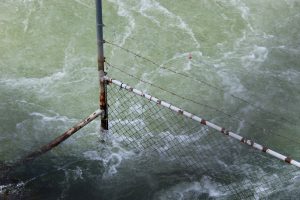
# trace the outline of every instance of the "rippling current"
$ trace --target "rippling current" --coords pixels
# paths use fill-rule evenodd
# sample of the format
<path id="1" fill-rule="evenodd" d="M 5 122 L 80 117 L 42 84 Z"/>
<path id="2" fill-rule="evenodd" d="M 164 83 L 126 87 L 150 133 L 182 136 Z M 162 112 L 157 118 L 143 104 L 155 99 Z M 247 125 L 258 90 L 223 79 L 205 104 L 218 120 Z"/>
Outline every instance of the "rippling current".
<path id="1" fill-rule="evenodd" d="M 152 87 L 111 67 L 107 69 L 108 75 L 175 104 L 187 110 L 230 128 L 240 134 L 253 138 L 257 141 L 294 158 L 300 160 L 299 135 L 300 123 L 300 0 L 112 0 L 103 0 L 103 10 L 105 27 L 104 36 L 105 40 L 128 49 L 154 61 L 157 65 L 109 44 L 105 44 L 105 55 L 108 62 L 137 77 L 160 86 L 181 96 L 187 97 L 235 116 L 241 120 L 237 123 L 213 109 L 195 104 Z M 96 54 L 95 6 L 93 0 L 0 0 L 0 163 L 12 163 L 34 149 L 47 142 L 96 109 L 98 100 L 98 79 L 96 63 Z M 215 183 L 207 176 L 191 181 L 183 180 L 180 173 L 153 176 L 152 170 L 158 173 L 165 170 L 158 164 L 155 169 L 146 169 L 149 163 L 143 159 L 135 169 L 136 174 L 132 175 L 131 157 L 133 153 L 121 149 L 117 138 L 113 138 L 109 148 L 120 148 L 111 155 L 100 154 L 102 146 L 99 130 L 99 121 L 96 120 L 54 150 L 30 165 L 16 170 L 12 198 L 39 199 L 178 199 L 217 198 L 222 196 L 216 189 Z M 293 199 L 299 189 L 299 172 L 295 182 L 286 189 Z M 253 123 L 262 130 L 260 132 L 250 127 L 246 123 Z M 1 194 L 12 183 L 0 185 Z M 188 196 L 192 190 L 196 195 Z M 186 74 L 185 78 L 177 73 Z M 278 167 L 283 164 L 278 160 Z"/>

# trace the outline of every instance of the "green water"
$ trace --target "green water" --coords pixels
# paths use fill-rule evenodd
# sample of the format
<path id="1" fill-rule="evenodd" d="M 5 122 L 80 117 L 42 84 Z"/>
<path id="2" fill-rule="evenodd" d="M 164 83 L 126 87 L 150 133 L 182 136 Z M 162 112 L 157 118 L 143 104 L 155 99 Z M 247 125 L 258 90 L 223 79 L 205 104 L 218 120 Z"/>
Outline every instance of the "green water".
<path id="1" fill-rule="evenodd" d="M 153 83 L 179 95 L 189 98 L 231 114 L 240 120 L 235 120 L 213 109 L 184 100 L 134 79 L 111 67 L 107 69 L 109 76 L 119 79 L 147 92 L 167 100 L 189 111 L 214 121 L 283 153 L 300 160 L 299 138 L 300 122 L 300 0 L 171 0 L 104 0 L 105 40 L 129 49 L 155 61 L 160 67 L 143 60 L 109 44 L 105 44 L 105 55 L 108 62 L 137 77 Z M 96 109 L 98 100 L 98 80 L 96 62 L 96 38 L 94 1 L 84 0 L 47 1 L 43 0 L 0 0 L 0 161 L 6 163 L 13 162 L 28 152 L 53 138 Z M 186 188 L 199 188 L 205 180 L 194 183 L 180 182 L 180 178 L 172 185 L 172 176 L 163 188 L 163 181 L 158 178 L 136 173 L 124 189 L 110 189 L 115 186 L 119 188 L 125 187 L 116 180 L 109 182 L 101 181 L 106 170 L 102 163 L 103 159 L 89 153 L 100 151 L 99 122 L 95 121 L 37 163 L 20 170 L 22 181 L 31 181 L 21 192 L 32 191 L 38 198 L 61 199 L 77 199 L 102 197 L 100 199 L 180 199 L 177 193 L 183 194 Z M 146 179 L 151 184 L 160 183 L 146 193 L 147 184 L 138 185 Z M 123 167 L 121 176 L 125 179 L 131 176 L 130 170 Z M 159 67 L 171 69 L 194 78 L 186 78 Z M 125 167 L 129 162 L 124 154 L 118 154 Z M 220 89 L 215 89 L 191 79 L 202 80 Z M 136 188 L 135 192 L 124 195 L 126 188 Z M 248 100 L 249 104 L 232 97 L 233 95 Z M 99 181 L 107 186 L 98 188 Z M 248 124 L 253 122 L 259 130 Z M 297 192 L 297 187 L 289 190 Z"/>

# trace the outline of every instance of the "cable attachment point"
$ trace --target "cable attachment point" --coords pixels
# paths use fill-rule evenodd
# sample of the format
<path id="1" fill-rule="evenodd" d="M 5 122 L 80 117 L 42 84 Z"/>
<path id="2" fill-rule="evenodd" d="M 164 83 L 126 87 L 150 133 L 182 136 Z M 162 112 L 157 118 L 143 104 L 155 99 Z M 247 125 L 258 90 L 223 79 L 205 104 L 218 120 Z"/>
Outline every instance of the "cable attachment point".
<path id="1" fill-rule="evenodd" d="M 97 25 L 99 26 L 106 27 L 106 25 L 102 23 L 98 23 Z"/>
<path id="2" fill-rule="evenodd" d="M 123 83 L 121 83 L 120 87 L 120 91 L 121 90 L 124 88 L 122 87 Z"/>

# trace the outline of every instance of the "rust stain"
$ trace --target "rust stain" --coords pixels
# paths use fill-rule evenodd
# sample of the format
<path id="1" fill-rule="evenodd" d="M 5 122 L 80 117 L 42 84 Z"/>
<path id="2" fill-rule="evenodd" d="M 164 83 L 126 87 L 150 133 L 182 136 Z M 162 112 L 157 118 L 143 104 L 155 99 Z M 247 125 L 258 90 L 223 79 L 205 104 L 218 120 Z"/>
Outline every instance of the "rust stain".
<path id="1" fill-rule="evenodd" d="M 285 163 L 286 162 L 290 164 L 292 160 L 292 158 L 290 157 L 286 157 L 285 159 Z"/>
<path id="2" fill-rule="evenodd" d="M 269 149 L 268 148 L 264 146 L 262 150 L 264 152 L 265 152 Z"/>
<path id="3" fill-rule="evenodd" d="M 206 125 L 206 120 L 203 119 L 202 118 L 200 123 L 204 125 Z"/>

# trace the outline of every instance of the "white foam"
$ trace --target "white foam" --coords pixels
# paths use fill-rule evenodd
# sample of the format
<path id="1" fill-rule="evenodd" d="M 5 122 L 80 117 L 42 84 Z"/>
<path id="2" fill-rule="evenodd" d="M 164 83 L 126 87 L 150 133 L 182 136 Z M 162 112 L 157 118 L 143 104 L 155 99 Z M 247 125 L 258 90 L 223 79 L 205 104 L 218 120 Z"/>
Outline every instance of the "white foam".
<path id="1" fill-rule="evenodd" d="M 150 19 L 150 21 L 154 22 L 156 25 L 160 27 L 161 26 L 160 21 L 159 21 L 153 16 L 149 15 L 146 13 L 148 9 L 149 10 L 153 8 L 153 6 L 150 2 L 149 0 L 143 0 L 139 2 L 141 3 L 140 4 L 139 13 L 143 16 L 149 19 Z"/>
<path id="2" fill-rule="evenodd" d="M 75 0 L 75 2 L 82 5 L 87 8 L 94 9 L 94 7 L 90 5 L 89 5 L 86 3 L 80 0 Z"/>
<path id="3" fill-rule="evenodd" d="M 111 122 L 110 122 L 112 126 L 116 124 L 124 125 L 128 125 L 137 126 L 142 127 L 140 126 L 144 127 L 145 125 L 144 121 L 142 119 L 128 120 L 122 120 L 118 119 L 120 120 L 111 120 Z M 136 112 L 136 110 L 133 111 Z"/>
<path id="4" fill-rule="evenodd" d="M 78 166 L 76 166 L 76 169 L 72 172 L 74 172 L 73 175 L 73 179 L 75 180 L 79 179 L 83 179 L 82 175 L 83 175 L 82 169 Z"/>
<path id="5" fill-rule="evenodd" d="M 118 37 L 116 40 L 119 46 L 123 46 L 128 38 L 132 35 L 133 31 L 134 30 L 136 25 L 135 20 L 133 16 L 130 12 L 130 10 L 127 6 L 126 2 L 125 2 L 122 0 L 109 0 L 109 2 L 113 3 L 118 6 L 118 10 L 117 13 L 119 16 L 127 18 L 128 22 L 128 25 L 126 26 L 126 30 L 122 36 L 123 37 Z"/>
<path id="6" fill-rule="evenodd" d="M 257 62 L 261 63 L 265 61 L 267 59 L 268 55 L 268 49 L 266 47 L 254 45 L 253 49 L 247 56 L 243 57 L 243 60 L 247 62 L 255 62 L 257 65 Z M 250 66 L 246 64 L 248 63 L 244 63 L 245 66 Z"/>
<path id="7" fill-rule="evenodd" d="M 180 29 L 185 31 L 192 39 L 196 45 L 196 48 L 200 48 L 200 44 L 196 38 L 194 33 L 193 31 L 185 21 L 179 16 L 173 13 L 163 6 L 158 2 L 154 0 L 142 0 L 139 5 L 139 9 L 138 12 L 142 14 L 144 16 L 148 18 L 153 21 L 153 22 L 159 26 L 160 26 L 160 24 L 159 20 L 155 19 L 155 16 L 151 15 L 151 12 L 149 13 L 148 11 L 152 11 L 152 10 L 160 12 L 163 15 L 168 18 L 169 18 L 169 20 L 174 22 L 174 24 L 167 24 L 172 27 L 176 27 Z"/>
<path id="8" fill-rule="evenodd" d="M 183 182 L 164 190 L 159 192 L 154 195 L 159 199 L 172 199 L 177 200 L 190 199 L 191 197 L 195 198 L 197 196 L 201 196 L 201 194 L 206 194 L 210 197 L 213 198 L 220 197 L 226 195 L 225 193 L 218 190 L 218 183 L 214 182 L 211 178 L 207 176 L 203 176 L 199 182 L 193 181 L 195 182 Z"/>
<path id="9" fill-rule="evenodd" d="M 42 122 L 55 122 L 59 121 L 66 122 L 74 122 L 77 120 L 75 119 L 71 119 L 65 116 L 61 116 L 57 114 L 58 115 L 53 116 L 49 116 L 42 113 L 37 112 L 33 112 L 28 115 L 39 118 Z"/>
<path id="10" fill-rule="evenodd" d="M 0 185 L 0 195 L 6 193 L 4 192 L 8 189 L 10 193 L 17 193 L 23 189 L 25 185 L 25 183 L 24 182 L 20 182 L 16 184 L 14 184 Z"/>
<path id="11" fill-rule="evenodd" d="M 84 157 L 90 160 L 102 160 L 103 159 L 99 154 L 97 151 L 87 151 L 83 153 Z"/>
<path id="12" fill-rule="evenodd" d="M 45 126 L 51 125 L 51 124 L 56 126 L 60 125 L 62 129 L 69 128 L 65 126 L 67 125 L 65 124 L 72 124 L 77 122 L 79 120 L 77 119 L 71 119 L 65 116 L 61 116 L 57 114 L 53 116 L 50 116 L 46 114 L 37 112 L 33 112 L 28 115 L 33 117 L 29 118 L 28 118 L 23 121 L 16 124 L 16 128 L 19 133 L 22 133 L 23 136 L 26 132 L 27 135 L 28 131 L 26 130 L 31 130 L 32 128 L 39 131 L 33 131 L 32 133 L 33 133 L 37 134 L 37 138 L 41 136 L 39 130 L 44 130 Z M 58 122 L 63 122 L 61 123 L 56 123 Z"/>
<path id="13" fill-rule="evenodd" d="M 171 143 L 171 144 L 175 142 L 179 142 L 181 146 L 188 145 L 191 143 L 198 141 L 200 141 L 202 137 L 204 137 L 209 133 L 203 129 L 204 128 L 199 127 L 199 132 L 201 129 L 201 133 L 197 132 L 191 134 L 185 135 L 181 134 L 177 135 L 175 135 L 172 133 L 168 131 L 159 133 L 158 135 L 166 144 Z"/>
<path id="14" fill-rule="evenodd" d="M 245 119 L 244 121 L 243 119 L 239 121 L 239 125 L 236 131 L 237 134 L 239 134 L 241 130 L 243 130 L 244 127 L 245 129 Z"/>
<path id="15" fill-rule="evenodd" d="M 7 187 L 11 186 L 9 185 L 0 185 L 0 194 L 4 194 L 3 193 Z"/>
<path id="16" fill-rule="evenodd" d="M 118 172 L 118 168 L 122 163 L 122 161 L 130 158 L 136 155 L 136 153 L 130 150 L 127 150 L 122 147 L 121 143 L 126 139 L 128 138 L 116 135 L 111 135 L 110 133 L 106 133 L 105 140 L 105 144 L 100 144 L 100 146 L 104 145 L 101 151 L 102 152 L 94 151 L 87 151 L 83 153 L 84 157 L 90 160 L 96 160 L 101 161 L 105 168 L 105 171 L 102 178 L 106 178 L 112 176 Z"/>
<path id="17" fill-rule="evenodd" d="M 240 80 L 235 74 L 229 73 L 228 72 L 224 70 L 221 70 L 217 72 L 219 76 L 220 77 L 222 78 L 222 82 L 225 86 L 229 87 L 229 89 L 228 93 L 230 94 L 234 94 L 241 93 L 247 90 L 245 88 L 243 85 Z"/>
<path id="18" fill-rule="evenodd" d="M 242 18 L 245 20 L 248 20 L 250 15 L 250 8 L 245 5 L 245 3 L 244 3 L 239 0 L 231 0 L 231 2 L 234 6 L 240 10 Z"/>
<path id="19" fill-rule="evenodd" d="M 298 71 L 294 69 L 286 69 L 286 70 L 279 72 L 277 76 L 278 77 L 289 82 L 291 82 L 295 84 L 300 84 L 300 71 Z"/>
<path id="20" fill-rule="evenodd" d="M 49 76 L 44 77 L 40 78 L 27 78 L 23 77 L 19 78 L 3 79 L 0 79 L 0 84 L 7 86 L 7 87 L 19 89 L 20 88 L 25 88 L 28 90 L 33 90 L 38 93 L 45 95 L 49 95 L 49 93 L 48 89 L 51 85 L 60 80 L 64 78 L 66 74 L 65 72 L 58 72 L 54 73 Z"/>
<path id="21" fill-rule="evenodd" d="M 137 103 L 137 104 L 134 105 L 130 107 L 130 111 L 133 113 L 143 114 L 142 113 L 144 112 L 143 107 L 142 105 Z M 143 120 L 142 123 L 143 124 L 144 124 Z"/>

